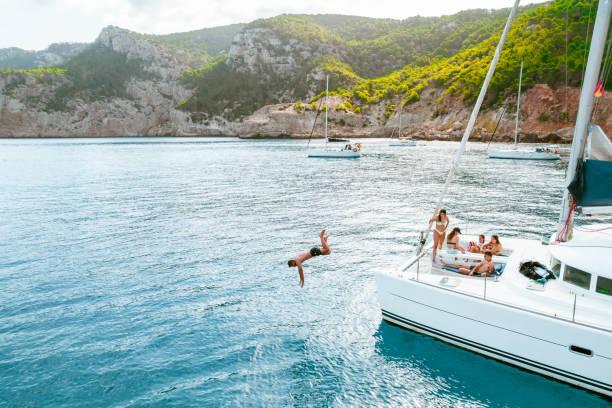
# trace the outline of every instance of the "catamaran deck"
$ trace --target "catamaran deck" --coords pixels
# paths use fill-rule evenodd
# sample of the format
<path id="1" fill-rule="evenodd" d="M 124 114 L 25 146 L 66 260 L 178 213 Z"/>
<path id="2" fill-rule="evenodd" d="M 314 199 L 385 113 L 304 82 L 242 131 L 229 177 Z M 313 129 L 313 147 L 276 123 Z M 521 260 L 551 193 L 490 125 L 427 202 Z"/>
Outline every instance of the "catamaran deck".
<path id="1" fill-rule="evenodd" d="M 597 329 L 612 330 L 612 311 L 602 305 L 601 301 L 577 294 L 566 284 L 556 279 L 551 279 L 543 285 L 522 275 L 519 270 L 522 262 L 537 261 L 550 268 L 550 258 L 547 246 L 536 240 L 530 240 L 503 238 L 504 252 L 509 256 L 494 256 L 493 261 L 496 266 L 506 264 L 503 273 L 498 276 L 470 276 L 443 269 L 438 257 L 436 263 L 432 262 L 431 243 L 423 257 L 413 257 L 391 274 L 400 278 L 415 280 L 420 283 L 482 299 L 483 301 L 499 303 L 528 312 L 542 314 L 567 321 L 590 326 Z M 483 254 L 460 253 L 450 254 L 443 250 L 439 252 L 447 264 L 451 263 L 467 265 L 473 265 L 483 259 Z M 461 246 L 466 247 L 466 241 L 477 241 L 477 237 L 462 237 Z"/>

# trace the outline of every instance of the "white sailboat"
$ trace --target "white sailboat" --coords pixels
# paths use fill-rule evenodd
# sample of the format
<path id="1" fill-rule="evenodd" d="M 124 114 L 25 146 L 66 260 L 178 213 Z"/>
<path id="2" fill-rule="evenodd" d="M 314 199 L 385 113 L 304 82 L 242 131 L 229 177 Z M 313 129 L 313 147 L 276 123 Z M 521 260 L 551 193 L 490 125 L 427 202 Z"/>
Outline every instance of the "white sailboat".
<path id="1" fill-rule="evenodd" d="M 325 110 L 325 148 L 321 149 L 308 149 L 308 157 L 331 158 L 359 158 L 361 155 L 360 151 L 361 149 L 361 144 L 347 144 L 340 150 L 327 148 L 329 142 L 327 129 L 328 127 L 328 96 L 329 78 L 327 75 L 326 80 L 326 87 Z"/>
<path id="2" fill-rule="evenodd" d="M 521 60 L 518 92 L 516 116 L 515 120 L 514 143 L 514 148 L 509 150 L 491 149 L 487 149 L 488 158 L 509 159 L 536 160 L 556 160 L 560 159 L 558 152 L 558 148 L 536 148 L 532 150 L 518 150 L 518 127 L 520 103 L 520 99 L 522 80 L 523 61 Z"/>
<path id="3" fill-rule="evenodd" d="M 390 146 L 416 146 L 416 141 L 401 137 L 402 127 L 402 116 L 403 104 L 400 104 L 399 118 L 398 135 L 398 139 L 396 140 L 390 140 L 388 144 Z"/>
<path id="4" fill-rule="evenodd" d="M 547 245 L 535 240 L 505 238 L 503 256 L 493 256 L 496 274 L 482 277 L 463 275 L 449 269 L 440 262 L 471 265 L 482 260 L 482 254 L 460 254 L 445 250 L 438 251 L 441 260 L 431 261 L 431 244 L 425 245 L 428 232 L 421 236 L 418 253 L 391 273 L 376 273 L 376 283 L 383 319 L 393 324 L 416 331 L 497 360 L 608 396 L 612 396 L 612 268 L 612 223 L 607 222 L 585 228 L 573 227 L 573 212 L 612 214 L 612 144 L 598 127 L 589 126 L 593 105 L 593 95 L 599 74 L 612 8 L 609 0 L 600 0 L 590 48 L 566 179 L 572 193 L 565 189 L 558 232 L 552 235 Z M 519 0 L 516 0 L 451 169 L 435 212 L 440 208 L 481 104 Z M 530 261 L 537 261 L 543 266 L 531 270 L 536 276 L 527 273 Z M 463 237 L 461 246 L 477 237 Z"/>

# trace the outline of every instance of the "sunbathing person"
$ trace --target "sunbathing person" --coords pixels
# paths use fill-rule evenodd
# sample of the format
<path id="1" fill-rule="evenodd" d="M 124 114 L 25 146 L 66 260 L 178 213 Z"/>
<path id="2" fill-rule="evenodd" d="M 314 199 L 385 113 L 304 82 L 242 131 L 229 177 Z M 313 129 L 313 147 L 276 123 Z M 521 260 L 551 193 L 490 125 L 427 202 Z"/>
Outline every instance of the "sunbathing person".
<path id="1" fill-rule="evenodd" d="M 447 238 L 447 252 L 450 253 L 455 253 L 459 250 L 462 254 L 466 252 L 466 250 L 459 245 L 459 236 L 461 233 L 460 229 L 456 226 L 449 234 Z"/>
<path id="2" fill-rule="evenodd" d="M 482 248 L 485 244 L 485 236 L 482 234 L 480 234 L 478 243 L 471 241 L 468 246 L 468 252 L 473 253 L 482 253 Z"/>
<path id="3" fill-rule="evenodd" d="M 442 263 L 445 267 L 450 267 L 458 269 L 458 272 L 464 274 L 471 276 L 475 274 L 479 274 L 483 276 L 494 273 L 495 271 L 495 266 L 492 261 L 492 255 L 490 251 L 486 251 L 484 257 L 483 261 L 471 268 L 465 265 L 458 265 Z"/>
<path id="4" fill-rule="evenodd" d="M 499 239 L 498 235 L 493 235 L 491 236 L 491 240 L 490 242 L 483 245 L 481 252 L 485 253 L 483 252 L 489 251 L 494 255 L 502 255 L 503 251 L 503 248 L 499 240 Z"/>

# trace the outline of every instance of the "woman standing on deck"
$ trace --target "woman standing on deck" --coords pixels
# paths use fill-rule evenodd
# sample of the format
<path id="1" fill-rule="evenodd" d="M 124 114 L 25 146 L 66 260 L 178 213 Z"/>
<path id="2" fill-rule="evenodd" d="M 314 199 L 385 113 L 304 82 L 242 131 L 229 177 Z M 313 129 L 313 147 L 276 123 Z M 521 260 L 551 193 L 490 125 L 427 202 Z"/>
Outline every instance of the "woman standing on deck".
<path id="1" fill-rule="evenodd" d="M 433 234 L 434 243 L 433 250 L 433 261 L 435 262 L 436 255 L 438 249 L 442 249 L 443 244 L 446 236 L 446 230 L 449 224 L 449 219 L 446 214 L 446 210 L 442 209 L 437 216 L 434 216 L 430 221 L 430 223 L 435 222 L 435 226 Z"/>

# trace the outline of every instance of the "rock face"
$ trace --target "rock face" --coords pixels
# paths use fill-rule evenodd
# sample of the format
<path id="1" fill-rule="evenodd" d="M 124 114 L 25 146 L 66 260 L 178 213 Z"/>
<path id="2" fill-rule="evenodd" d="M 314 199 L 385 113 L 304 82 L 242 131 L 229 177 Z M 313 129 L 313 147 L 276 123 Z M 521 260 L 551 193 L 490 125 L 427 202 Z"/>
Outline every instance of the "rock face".
<path id="1" fill-rule="evenodd" d="M 82 43 L 54 43 L 46 49 L 42 51 L 29 51 L 14 47 L 10 48 L 0 49 L 0 68 L 15 68 L 31 69 L 57 65 L 61 64 L 71 57 L 83 51 L 88 44 Z"/>
<path id="2" fill-rule="evenodd" d="M 180 77 L 188 67 L 179 53 L 170 51 L 160 44 L 130 31 L 110 26 L 101 31 L 96 43 L 124 56 L 129 60 L 138 60 L 145 71 L 152 74 L 146 79 L 133 77 L 125 83 L 126 97 L 86 101 L 77 95 L 68 101 L 64 110 L 46 109 L 45 101 L 49 101 L 62 86 L 70 86 L 70 79 L 58 73 L 0 73 L 0 137 L 151 136 L 174 135 L 206 136 L 219 135 L 246 137 L 310 137 L 323 137 L 324 112 L 317 113 L 306 98 L 298 105 L 289 88 L 283 97 L 277 99 L 288 103 L 265 106 L 239 121 L 230 122 L 220 116 L 210 117 L 181 111 L 175 107 L 194 93 L 182 85 Z M 248 26 L 233 39 L 227 60 L 228 66 L 235 70 L 286 79 L 295 78 L 308 60 L 321 56 L 339 56 L 337 50 L 327 44 L 306 44 L 293 39 L 282 39 L 269 29 Z M 555 90 L 546 85 L 537 85 L 522 94 L 518 137 L 525 142 L 571 142 L 580 89 Z M 402 135 L 420 139 L 460 140 L 472 109 L 458 97 L 443 96 L 444 89 L 430 88 L 423 91 L 419 101 L 405 106 L 402 117 L 403 129 Z M 349 109 L 341 96 L 331 96 L 329 102 L 329 136 L 378 137 L 397 136 L 398 111 L 385 111 L 389 104 L 400 105 L 399 97 L 373 104 L 357 113 Z M 501 113 L 499 109 L 481 111 L 470 140 L 488 140 Z M 516 96 L 510 96 L 500 105 L 508 107 L 496 133 L 496 141 L 513 141 Z M 608 135 L 612 135 L 612 93 L 606 93 L 597 104 L 595 120 Z M 48 61 L 64 58 L 84 45 L 54 45 L 47 50 L 59 55 L 58 47 L 64 50 L 60 57 L 40 56 Z M 308 74 L 319 81 L 324 77 L 324 72 L 317 68 Z M 0 50 L 0 60 L 16 54 L 10 50 Z M 309 91 L 309 96 L 313 95 L 318 89 Z"/>
<path id="3" fill-rule="evenodd" d="M 264 73 L 270 71 L 282 76 L 292 76 L 296 74 L 298 69 L 303 66 L 306 61 L 314 57 L 325 56 L 339 57 L 338 51 L 333 47 L 324 43 L 320 43 L 309 45 L 292 38 L 281 38 L 272 29 L 254 27 L 247 28 L 235 36 L 229 51 L 227 62 L 229 66 L 236 70 L 254 73 Z"/>
<path id="4" fill-rule="evenodd" d="M 131 32 L 114 27 L 108 27 L 101 32 L 97 42 L 128 58 L 142 61 L 145 70 L 154 74 L 153 79 L 141 80 L 133 78 L 125 84 L 129 99 L 116 98 L 91 102 L 76 98 L 68 102 L 66 111 L 47 111 L 27 101 L 48 100 L 56 89 L 68 81 L 60 75 L 48 74 L 43 77 L 20 73 L 0 75 L 0 137 L 66 137 L 85 136 L 89 137 L 122 136 L 203 135 L 232 134 L 229 125 L 221 118 L 213 118 L 207 125 L 193 122 L 189 114 L 175 109 L 176 104 L 188 98 L 191 92 L 180 85 L 179 77 L 186 67 L 174 56 L 166 52 L 162 46 L 146 40 Z"/>

